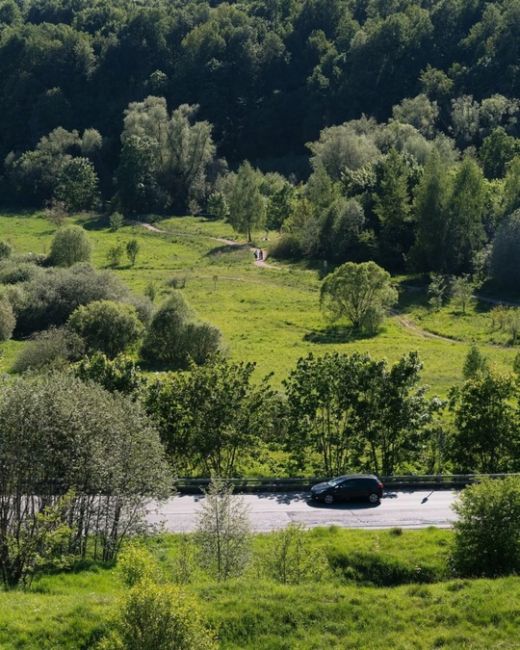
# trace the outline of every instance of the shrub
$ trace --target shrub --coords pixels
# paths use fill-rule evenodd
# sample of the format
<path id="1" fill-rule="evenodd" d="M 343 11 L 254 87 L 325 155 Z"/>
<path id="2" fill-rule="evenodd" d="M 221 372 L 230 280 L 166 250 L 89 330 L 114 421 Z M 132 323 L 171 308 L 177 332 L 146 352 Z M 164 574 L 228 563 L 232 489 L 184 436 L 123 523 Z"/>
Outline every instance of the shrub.
<path id="1" fill-rule="evenodd" d="M 187 596 L 176 587 L 156 584 L 149 580 L 142 580 L 133 587 L 125 598 L 115 626 L 114 634 L 100 643 L 101 650 L 216 650 L 217 646 L 212 635 L 204 624 L 196 602 Z"/>
<path id="2" fill-rule="evenodd" d="M 103 353 L 96 353 L 92 357 L 83 359 L 78 363 L 74 369 L 78 377 L 85 381 L 93 381 L 101 385 L 107 390 L 111 392 L 120 392 L 126 394 L 131 394 L 136 392 L 144 382 L 137 369 L 135 362 L 131 358 L 124 355 L 120 355 L 112 360 L 108 358 Z"/>
<path id="3" fill-rule="evenodd" d="M 314 551 L 312 553 L 307 542 L 305 528 L 300 524 L 291 522 L 286 528 L 270 534 L 269 539 L 269 544 L 262 564 L 270 577 L 283 584 L 297 584 L 307 580 L 318 580 L 325 572 L 326 561 L 323 555 Z"/>
<path id="4" fill-rule="evenodd" d="M 120 575 L 125 585 L 129 587 L 133 587 L 144 580 L 153 580 L 157 577 L 159 570 L 157 563 L 153 555 L 145 548 L 134 543 L 128 545 L 120 552 L 117 562 L 117 567 Z"/>
<path id="5" fill-rule="evenodd" d="M 130 263 L 132 267 L 135 265 L 137 256 L 139 252 L 140 248 L 139 243 L 137 239 L 133 239 L 128 241 L 126 245 L 126 253 Z"/>
<path id="6" fill-rule="evenodd" d="M 20 352 L 13 365 L 13 371 L 20 373 L 29 370 L 39 370 L 47 366 L 58 367 L 64 366 L 70 361 L 78 360 L 84 352 L 84 341 L 74 333 L 64 328 L 52 328 L 35 335 Z"/>
<path id="7" fill-rule="evenodd" d="M 185 332 L 184 337 L 186 344 L 186 358 L 184 362 L 186 365 L 190 359 L 198 365 L 202 365 L 209 359 L 217 354 L 222 348 L 222 336 L 220 331 L 217 327 L 205 322 L 196 323 L 188 323 L 185 327 Z"/>
<path id="8" fill-rule="evenodd" d="M 87 237 L 85 230 L 79 226 L 69 226 L 69 227 L 58 230 L 51 244 L 50 260 L 53 265 L 67 267 L 82 262 L 89 262 L 91 253 L 91 245 Z"/>
<path id="9" fill-rule="evenodd" d="M 116 276 L 108 272 L 98 272 L 86 264 L 79 264 L 67 269 L 61 268 L 49 269 L 38 275 L 26 285 L 26 297 L 22 307 L 17 314 L 17 323 L 16 334 L 21 335 L 26 335 L 46 329 L 50 326 L 58 326 L 63 325 L 74 310 L 81 305 L 85 305 L 97 300 L 121 300 L 129 297 L 128 290 L 119 280 Z"/>
<path id="10" fill-rule="evenodd" d="M 41 269 L 33 263 L 15 261 L 11 259 L 0 264 L 0 283 L 5 284 L 16 284 L 31 281 L 43 273 Z"/>
<path id="11" fill-rule="evenodd" d="M 109 220 L 110 226 L 110 230 L 114 232 L 118 231 L 123 225 L 124 221 L 124 218 L 122 214 L 118 212 L 115 212 L 110 215 Z"/>
<path id="12" fill-rule="evenodd" d="M 199 557 L 201 565 L 218 580 L 224 580 L 241 574 L 247 565 L 250 555 L 250 528 L 249 509 L 242 497 L 232 494 L 232 487 L 228 486 L 221 480 L 212 479 L 199 512 L 197 525 L 196 540 L 199 550 Z"/>
<path id="13" fill-rule="evenodd" d="M 4 241 L 0 241 L 0 260 L 6 259 L 10 257 L 12 253 L 12 248 L 9 243 Z"/>
<path id="14" fill-rule="evenodd" d="M 88 351 L 92 352 L 103 351 L 110 359 L 123 352 L 136 343 L 142 335 L 143 329 L 134 307 L 127 304 L 104 300 L 93 302 L 85 306 L 78 307 L 70 317 L 67 323 L 68 327 L 84 339 Z"/>
<path id="15" fill-rule="evenodd" d="M 178 368 L 188 368 L 191 359 L 198 364 L 202 364 L 221 349 L 221 336 L 218 329 L 206 323 L 199 323 L 193 320 L 193 314 L 187 303 L 179 292 L 175 292 L 170 298 L 157 312 L 153 318 L 143 345 L 142 354 L 147 361 L 165 364 Z"/>
<path id="16" fill-rule="evenodd" d="M 2 295 L 0 293 L 0 341 L 5 341 L 11 338 L 16 324 L 16 319 L 10 302 L 6 294 Z"/>
<path id="17" fill-rule="evenodd" d="M 51 506 L 59 501 L 59 496 L 73 489 L 71 500 L 61 517 L 72 531 L 66 544 L 70 554 L 76 557 L 111 560 L 124 537 L 146 529 L 145 512 L 150 499 L 160 499 L 170 494 L 171 477 L 158 434 L 138 403 L 120 395 L 112 395 L 93 383 L 85 384 L 71 374 L 54 372 L 5 380 L 0 391 L 0 515 L 0 577 L 5 583 L 14 585 L 23 577 L 25 557 L 21 552 L 20 542 L 30 536 L 37 548 L 38 540 L 33 537 L 42 502 Z"/>
<path id="18" fill-rule="evenodd" d="M 114 268 L 121 266 L 121 260 L 124 250 L 122 244 L 115 244 L 108 249 L 106 256 L 107 261 L 108 265 Z"/>
<path id="19" fill-rule="evenodd" d="M 520 571 L 520 479 L 516 477 L 508 477 L 500 480 L 486 479 L 465 489 L 454 507 L 459 519 L 455 523 L 455 540 L 452 555 L 453 566 L 459 575 L 470 577 L 495 577 Z"/>

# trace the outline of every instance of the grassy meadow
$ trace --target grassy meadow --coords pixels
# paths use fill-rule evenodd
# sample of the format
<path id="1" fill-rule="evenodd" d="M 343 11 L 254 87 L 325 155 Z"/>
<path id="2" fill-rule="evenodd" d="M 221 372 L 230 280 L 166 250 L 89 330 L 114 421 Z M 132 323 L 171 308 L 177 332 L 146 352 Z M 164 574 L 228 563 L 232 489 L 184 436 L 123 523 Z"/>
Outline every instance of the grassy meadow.
<path id="1" fill-rule="evenodd" d="M 465 649 L 517 649 L 520 624 L 520 578 L 491 580 L 455 580 L 443 575 L 452 532 L 430 529 L 419 531 L 349 531 L 333 528 L 315 529 L 306 533 L 306 551 L 315 557 L 329 558 L 328 567 L 319 579 L 305 580 L 299 584 L 284 585 L 269 577 L 259 575 L 254 561 L 269 543 L 269 535 L 259 535 L 254 539 L 253 562 L 243 577 L 219 583 L 195 571 L 185 589 L 198 597 L 206 618 L 217 633 L 222 650 L 285 650 L 362 649 L 428 650 L 435 648 Z M 0 593 L 0 647 L 4 650 L 37 650 L 93 648 L 106 629 L 125 591 L 116 568 L 94 565 L 81 570 L 44 575 L 35 580 L 28 591 Z M 363 551 L 367 557 L 378 558 L 378 562 L 431 568 L 433 582 L 400 584 L 391 588 L 371 585 L 362 576 L 352 577 L 330 567 L 335 563 L 329 559 L 342 554 L 347 558 L 356 551 Z M 160 563 L 164 581 L 173 580 L 178 549 L 178 537 L 167 535 L 154 538 L 147 543 Z"/>
<path id="2" fill-rule="evenodd" d="M 112 233 L 105 222 L 85 216 L 70 220 L 83 224 L 93 244 L 93 262 L 97 268 L 106 268 L 108 248 L 136 237 L 141 247 L 135 267 L 131 268 L 124 257 L 120 268 L 114 270 L 136 293 L 143 293 L 150 281 L 156 285 L 158 303 L 169 293 L 172 281 L 185 282 L 184 294 L 201 317 L 221 328 L 232 359 L 256 361 L 259 376 L 274 372 L 274 383 L 280 383 L 299 357 L 311 352 L 321 354 L 330 350 L 367 352 L 376 357 L 385 357 L 392 361 L 410 350 L 417 350 L 424 363 L 424 380 L 434 392 L 444 395 L 450 386 L 460 381 L 462 365 L 470 343 L 477 341 L 486 355 L 501 369 L 511 368 L 515 350 L 490 331 L 489 305 L 474 304 L 465 316 L 449 305 L 436 314 L 426 310 L 424 292 L 402 290 L 402 303 L 398 315 L 390 316 L 377 337 L 354 339 L 345 326 L 330 327 L 319 310 L 319 280 L 317 272 L 297 264 L 281 263 L 268 259 L 266 267 L 255 266 L 251 250 L 246 246 L 231 246 L 222 240 L 238 240 L 229 224 L 209 221 L 198 217 L 170 218 L 157 223 L 156 228 L 164 232 L 154 232 L 139 225 L 128 225 Z M 48 253 L 56 227 L 40 213 L 0 215 L 0 238 L 8 241 L 18 253 Z M 7 372 L 24 342 L 12 341 L 2 344 L 1 369 Z M 262 241 L 263 233 L 257 233 L 256 243 L 261 246 L 271 245 Z"/>

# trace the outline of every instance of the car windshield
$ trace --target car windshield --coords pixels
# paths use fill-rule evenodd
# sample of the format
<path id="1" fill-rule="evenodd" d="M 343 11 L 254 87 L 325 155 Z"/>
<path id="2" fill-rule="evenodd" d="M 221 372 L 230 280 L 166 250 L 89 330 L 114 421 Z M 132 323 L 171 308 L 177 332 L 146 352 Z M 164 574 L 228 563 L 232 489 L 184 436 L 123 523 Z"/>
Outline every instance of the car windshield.
<path id="1" fill-rule="evenodd" d="M 341 483 L 345 480 L 345 479 L 344 475 L 343 477 L 340 477 L 332 479 L 329 481 L 329 485 L 334 486 L 335 486 Z"/>

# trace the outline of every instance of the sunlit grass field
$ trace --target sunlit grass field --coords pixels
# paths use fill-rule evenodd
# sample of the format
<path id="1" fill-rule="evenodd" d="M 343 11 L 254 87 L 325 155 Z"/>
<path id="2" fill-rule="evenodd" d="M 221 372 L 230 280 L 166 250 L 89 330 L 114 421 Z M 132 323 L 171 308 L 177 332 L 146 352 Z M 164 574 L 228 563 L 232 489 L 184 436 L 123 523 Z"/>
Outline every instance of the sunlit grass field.
<path id="1" fill-rule="evenodd" d="M 484 650 L 495 648 L 510 650 L 517 648 L 520 628 L 520 578 L 489 580 L 456 580 L 441 576 L 453 532 L 440 530 L 406 531 L 399 535 L 392 531 L 349 531 L 333 528 L 316 529 L 306 534 L 306 550 L 314 556 L 325 558 L 333 551 L 348 555 L 358 550 L 383 560 L 392 560 L 418 566 L 429 566 L 439 572 L 439 581 L 429 584 L 406 584 L 389 588 L 371 586 L 329 571 L 319 580 L 307 580 L 295 585 L 283 585 L 272 579 L 255 575 L 255 560 L 244 577 L 220 583 L 196 572 L 185 588 L 199 599 L 204 615 L 216 632 L 223 650 L 283 650 L 364 649 L 429 650 L 437 648 Z M 125 591 L 116 569 L 93 566 L 78 572 L 45 575 L 35 581 L 29 591 L 0 593 L 0 647 L 4 650 L 70 650 L 93 648 L 106 629 Z M 173 536 L 160 536 L 148 542 L 160 563 L 165 582 L 173 579 L 178 539 Z M 255 538 L 253 558 L 266 546 L 268 535 Z"/>
<path id="2" fill-rule="evenodd" d="M 172 218 L 158 222 L 155 227 L 168 233 L 150 232 L 140 225 L 127 225 L 114 233 L 100 220 L 84 216 L 73 219 L 86 228 L 93 245 L 93 262 L 97 268 L 107 268 L 107 253 L 110 247 L 137 237 L 141 248 L 134 268 L 130 268 L 123 255 L 121 267 L 114 271 L 136 292 L 142 294 L 149 283 L 154 283 L 157 290 L 156 305 L 167 296 L 174 278 L 185 283 L 184 293 L 200 317 L 214 323 L 222 330 L 231 359 L 256 361 L 258 378 L 273 372 L 276 385 L 281 382 L 298 358 L 311 352 L 318 355 L 332 350 L 367 352 L 378 358 L 384 357 L 392 361 L 408 351 L 417 350 L 424 364 L 423 378 L 433 391 L 444 395 L 450 386 L 460 381 L 464 359 L 471 341 L 477 341 L 486 355 L 500 369 L 511 368 L 516 351 L 490 333 L 489 309 L 476 304 L 465 317 L 449 306 L 434 314 L 425 308 L 422 294 L 409 294 L 403 302 L 404 315 L 416 327 L 406 327 L 398 316 L 389 317 L 380 333 L 372 338 L 352 339 L 346 328 L 330 328 L 319 308 L 319 277 L 315 270 L 267 259 L 268 268 L 254 266 L 252 251 L 245 246 L 232 247 L 217 239 L 241 240 L 226 223 L 208 221 L 199 217 Z M 0 216 L 0 239 L 7 240 L 18 253 L 31 252 L 48 253 L 56 227 L 39 213 Z M 2 370 L 9 369 L 24 342 L 12 341 L 2 344 Z M 424 329 L 457 340 L 449 341 L 426 337 Z M 265 246 L 263 233 L 255 233 L 258 246 Z"/>

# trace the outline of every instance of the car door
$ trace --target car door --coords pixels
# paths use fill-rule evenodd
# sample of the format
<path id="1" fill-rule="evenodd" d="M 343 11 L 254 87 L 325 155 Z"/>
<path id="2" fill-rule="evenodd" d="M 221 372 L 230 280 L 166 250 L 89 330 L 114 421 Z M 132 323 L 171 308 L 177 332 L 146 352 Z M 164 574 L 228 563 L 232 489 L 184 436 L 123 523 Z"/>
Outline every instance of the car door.
<path id="1" fill-rule="evenodd" d="M 364 483 L 362 479 L 350 479 L 345 498 L 349 500 L 357 500 L 361 499 L 364 495 L 365 489 Z"/>
<path id="2" fill-rule="evenodd" d="M 346 501 L 352 499 L 353 489 L 354 491 L 354 485 L 353 485 L 355 481 L 351 479 L 346 479 L 338 485 L 336 491 L 339 499 Z"/>

